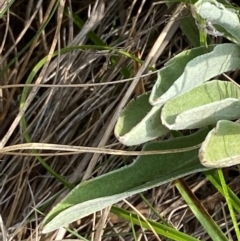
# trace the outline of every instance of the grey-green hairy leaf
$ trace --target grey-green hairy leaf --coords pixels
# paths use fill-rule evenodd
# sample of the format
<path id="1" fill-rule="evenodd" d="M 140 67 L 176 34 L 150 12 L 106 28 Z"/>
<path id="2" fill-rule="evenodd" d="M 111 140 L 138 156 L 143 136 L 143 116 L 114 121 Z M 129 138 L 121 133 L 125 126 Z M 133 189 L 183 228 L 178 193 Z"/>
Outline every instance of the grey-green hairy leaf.
<path id="1" fill-rule="evenodd" d="M 124 110 L 121 112 L 116 124 L 114 132 L 116 137 L 118 138 L 120 142 L 128 146 L 136 145 L 144 143 L 150 140 L 156 139 L 156 138 L 165 134 L 169 131 L 166 127 L 161 124 L 160 116 L 161 110 L 161 106 L 154 106 L 156 107 L 151 106 L 148 100 L 150 95 L 151 94 L 147 93 L 140 96 L 135 99 L 131 100 Z"/>
<path id="2" fill-rule="evenodd" d="M 236 165 L 240 163 L 240 150 L 239 146 L 240 140 L 240 123 L 228 121 L 227 120 L 223 120 L 218 122 L 216 128 L 209 132 L 199 151 L 199 158 L 202 164 L 208 167 L 218 168 L 231 166 Z"/>
<path id="3" fill-rule="evenodd" d="M 207 48 L 204 46 L 199 47 L 191 49 L 191 50 L 184 51 L 174 57 L 167 62 L 164 66 L 164 67 L 159 70 L 157 80 L 153 87 L 149 100 L 152 105 L 162 105 L 166 103 L 168 99 L 166 99 L 162 100 L 161 97 L 164 93 L 168 91 L 169 89 L 179 77 L 183 74 L 184 70 L 188 63 L 188 62 L 192 60 L 198 56 L 208 53 L 213 50 L 213 49 L 215 45 L 211 45 Z M 174 94 L 176 94 L 178 90 L 175 90 Z"/>
<path id="4" fill-rule="evenodd" d="M 140 192 L 162 184 L 183 176 L 200 171 L 208 170 L 200 164 L 198 157 L 198 149 L 177 153 L 175 152 L 167 154 L 143 156 L 139 156 L 134 163 L 91 180 L 80 184 L 74 189 L 58 204 L 54 207 L 46 217 L 43 223 L 44 227 L 44 232 L 50 232 L 75 220 L 81 218 L 115 203 L 127 197 Z M 199 144 L 204 140 L 207 134 L 207 129 L 202 130 L 195 133 L 195 134 L 166 141 L 149 143 L 145 145 L 144 150 L 163 150 L 188 147 Z"/>
<path id="5" fill-rule="evenodd" d="M 215 0 L 200 0 L 194 5 L 196 10 L 196 11 L 202 18 L 206 20 L 205 25 L 207 26 L 203 26 L 201 27 L 205 27 L 209 34 L 212 31 L 213 36 L 215 31 L 213 25 L 220 26 L 225 31 L 239 43 L 240 43 L 240 24 L 239 19 L 238 12 L 236 11 L 232 8 L 227 8 L 222 4 Z"/>
<path id="6" fill-rule="evenodd" d="M 161 117 L 162 119 L 162 123 L 170 129 L 177 130 L 198 128 L 218 123 L 216 122 L 224 119 L 227 120 L 232 120 L 236 119 L 240 117 L 240 112 L 238 111 L 240 108 L 240 91 L 237 85 L 231 82 L 214 80 L 201 85 L 189 91 L 182 95 L 170 100 L 163 108 Z"/>
<path id="7" fill-rule="evenodd" d="M 165 73 L 162 77 L 162 71 L 168 71 L 167 67 L 161 71 L 159 71 L 159 75 L 158 79 L 153 88 L 150 98 L 150 102 L 154 105 L 164 104 L 171 99 L 186 92 L 216 76 L 227 71 L 235 70 L 235 69 L 239 68 L 240 56 L 240 46 L 233 44 L 220 44 L 215 46 L 213 50 L 209 49 L 209 53 L 200 55 L 189 61 L 189 59 L 180 77 L 176 79 L 172 85 L 172 80 L 171 75 L 175 76 L 173 71 L 180 71 L 178 68 L 182 68 L 181 69 L 181 72 L 184 65 L 179 64 L 183 61 L 176 56 L 174 59 L 176 62 L 175 66 L 175 70 L 171 69 L 172 72 L 167 74 L 170 77 L 171 87 L 167 89 L 163 89 L 160 84 L 169 81 Z"/>

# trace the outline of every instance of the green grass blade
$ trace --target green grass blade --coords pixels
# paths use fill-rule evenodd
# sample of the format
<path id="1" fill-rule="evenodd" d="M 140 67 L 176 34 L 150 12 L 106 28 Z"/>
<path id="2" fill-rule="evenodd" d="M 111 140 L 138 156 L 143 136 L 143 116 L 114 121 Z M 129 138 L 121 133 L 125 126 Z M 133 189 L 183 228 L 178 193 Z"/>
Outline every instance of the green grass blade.
<path id="1" fill-rule="evenodd" d="M 233 208 L 232 203 L 232 201 L 229 195 L 228 191 L 228 187 L 225 181 L 225 180 L 222 169 L 218 169 L 218 173 L 221 183 L 224 195 L 225 198 L 227 203 L 230 214 L 232 220 L 236 235 L 238 240 L 240 240 L 240 235 L 239 228 L 236 218 Z"/>
<path id="2" fill-rule="evenodd" d="M 151 210 L 161 221 L 162 223 L 163 221 L 163 224 L 167 225 L 165 226 L 173 227 L 170 223 L 166 222 L 168 221 L 164 219 L 151 204 L 143 195 L 144 194 L 140 193 L 139 194 L 143 200 L 146 204 Z"/>
<path id="3" fill-rule="evenodd" d="M 131 228 L 134 240 L 137 241 L 138 240 L 136 232 L 134 226 L 134 222 L 132 216 L 132 214 L 130 214 L 130 220 Z"/>
<path id="4" fill-rule="evenodd" d="M 219 192 L 224 196 L 224 192 L 218 175 L 217 174 L 215 170 L 207 170 L 209 171 L 205 171 L 204 173 L 207 178 L 218 191 Z M 234 192 L 228 187 L 228 192 L 233 206 L 238 213 L 240 213 L 240 200 Z"/>
<path id="5" fill-rule="evenodd" d="M 1 6 L 2 5 L 0 9 L 0 20 L 6 12 L 11 6 L 14 2 L 16 0 L 5 1 L 7 0 L 3 1 L 4 0 L 1 1 Z M 8 3 L 6 3 L 4 2 L 6 2 Z M 6 4 L 6 6 L 4 5 Z M 3 3 L 2 2 L 3 2 L 5 3 Z"/>
<path id="6" fill-rule="evenodd" d="M 184 199 L 188 206 L 204 228 L 211 238 L 212 240 L 217 241 L 228 241 L 227 237 L 224 234 L 216 223 L 202 206 L 201 204 L 193 194 L 186 184 L 185 183 L 179 179 L 180 180 L 175 181 L 176 186 L 181 195 Z"/>
<path id="7" fill-rule="evenodd" d="M 93 44 L 102 46 L 106 46 L 106 43 L 99 38 L 97 34 L 96 34 L 92 31 L 90 31 L 87 35 L 89 39 L 90 40 L 91 40 Z M 85 23 L 77 14 L 74 13 L 73 12 L 71 17 L 73 22 L 79 29 L 83 29 L 81 28 L 83 27 Z M 69 16 L 70 18 L 69 13 L 66 8 L 64 9 L 64 13 L 68 18 Z"/>
<path id="8" fill-rule="evenodd" d="M 160 235 L 173 240 L 180 241 L 195 241 L 199 240 L 179 231 L 171 227 L 164 225 L 166 224 L 161 224 L 157 222 L 147 219 L 147 222 L 135 214 L 132 213 L 123 209 L 114 206 L 111 208 L 111 212 L 119 217 L 124 219 L 130 222 L 131 221 L 136 225 L 142 226 L 144 228 L 150 230 L 154 229 L 155 232 Z M 151 227 L 149 225 L 150 223 Z"/>

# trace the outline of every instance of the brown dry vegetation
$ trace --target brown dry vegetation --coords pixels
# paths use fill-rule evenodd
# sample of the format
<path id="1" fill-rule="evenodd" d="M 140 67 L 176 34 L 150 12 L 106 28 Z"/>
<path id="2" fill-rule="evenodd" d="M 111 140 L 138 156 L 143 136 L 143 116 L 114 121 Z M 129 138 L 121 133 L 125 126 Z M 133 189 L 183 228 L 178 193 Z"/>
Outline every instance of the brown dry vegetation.
<path id="1" fill-rule="evenodd" d="M 31 1 L 16 0 L 0 21 L 0 52 L 1 86 L 12 85 L 11 87 L 0 89 L 0 137 L 4 145 L 8 146 L 27 142 L 18 120 L 24 115 L 27 121 L 27 130 L 33 142 L 65 144 L 79 146 L 96 147 L 111 146 L 119 150 L 124 148 L 113 135 L 113 129 L 118 112 L 130 98 L 150 89 L 156 79 L 156 72 L 140 79 L 133 78 L 149 73 L 146 67 L 114 51 L 91 49 L 76 50 L 65 55 L 59 51 L 64 47 L 96 44 L 92 42 L 89 34 L 92 30 L 101 40 L 111 47 L 127 51 L 159 69 L 169 58 L 183 50 L 191 47 L 179 28 L 180 21 L 188 14 L 186 7 L 184 11 L 177 4 L 168 10 L 165 3 L 156 3 L 156 1 L 132 0 L 119 1 L 87 0 L 83 1 L 61 0 L 54 13 L 57 0 L 45 1 Z M 43 217 L 36 210 L 44 206 L 45 213 L 69 191 L 65 191 L 54 203 L 52 198 L 65 186 L 49 174 L 36 157 L 1 154 L 0 171 L 0 214 L 3 220 L 2 229 L 6 228 L 7 236 L 15 240 L 67 240 L 77 238 L 62 229 L 48 235 L 41 235 L 39 227 Z M 77 183 L 111 171 L 132 161 L 133 157 L 112 156 L 109 162 L 109 155 L 86 153 L 59 156 L 50 154 L 43 157 L 47 164 L 70 183 Z M 168 218 L 172 224 L 198 238 L 204 232 L 175 190 L 171 183 L 149 191 L 143 194 L 162 216 Z M 134 240 L 130 224 L 120 220 L 107 209 L 73 224 L 79 234 L 90 240 Z M 196 175 L 186 178 L 187 183 L 211 213 L 223 209 L 220 196 L 208 187 L 203 176 Z M 28 94 L 30 99 L 25 104 L 25 110 L 20 112 L 20 98 L 24 88 L 15 85 L 25 83 L 32 70 L 45 55 L 50 57 L 40 71 L 35 75 L 33 83 L 52 85 L 47 87 L 30 87 Z M 141 197 L 137 195 L 127 200 L 147 217 L 158 220 L 146 206 Z M 157 237 L 151 232 L 135 227 L 140 240 L 157 240 Z M 85 21 L 81 30 L 73 21 L 72 12 Z M 83 84 L 77 87 L 56 87 L 65 84 Z M 229 185 L 237 192 L 239 188 L 236 180 Z M 53 16 L 42 31 L 38 32 L 53 12 Z M 123 202 L 119 206 L 131 210 L 127 203 Z M 221 223 L 223 216 L 221 211 L 216 218 Z M 57 58 L 51 56 L 55 50 L 59 50 Z M 110 63 L 117 56 L 117 64 Z M 107 81 L 112 84 L 96 85 Z M 170 19 L 175 10 L 176 18 Z"/>

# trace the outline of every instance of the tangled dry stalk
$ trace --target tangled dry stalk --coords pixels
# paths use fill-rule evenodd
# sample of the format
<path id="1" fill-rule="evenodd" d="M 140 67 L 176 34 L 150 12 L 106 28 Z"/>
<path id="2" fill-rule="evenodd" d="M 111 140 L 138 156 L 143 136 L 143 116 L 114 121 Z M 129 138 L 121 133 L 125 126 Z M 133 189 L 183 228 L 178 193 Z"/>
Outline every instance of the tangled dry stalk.
<path id="1" fill-rule="evenodd" d="M 173 55 L 189 46 L 179 30 L 179 24 L 183 16 L 183 5 L 174 5 L 168 10 L 165 3 L 142 0 L 108 1 L 100 0 L 80 1 L 60 0 L 42 1 L 22 1 L 15 1 L 1 20 L 0 43 L 0 68 L 3 73 L 0 80 L 0 129 L 1 147 L 26 143 L 26 132 L 30 134 L 31 142 L 90 147 L 114 147 L 117 151 L 125 148 L 113 137 L 113 128 L 120 109 L 124 107 L 130 97 L 149 89 L 156 79 L 156 75 L 149 73 L 147 68 L 149 64 L 159 68 Z M 0 152 L 0 193 L 1 235 L 8 240 L 60 240 L 73 237 L 63 229 L 46 236 L 41 235 L 39 228 L 43 216 L 37 210 L 46 212 L 68 192 L 59 181 L 49 174 L 34 155 L 30 156 L 21 155 L 21 150 L 18 156 Z M 82 153 L 60 156 L 58 152 L 43 157 L 47 164 L 70 183 L 77 183 L 113 170 L 132 160 L 131 157 L 114 156 L 108 161 L 109 156 L 104 155 L 100 153 Z M 73 226 L 90 240 L 121 240 L 133 240 L 130 226 L 109 213 L 109 208 L 101 212 L 76 223 Z M 170 214 L 170 219 L 174 224 L 181 223 L 180 216 L 185 213 L 184 222 L 188 223 L 192 218 L 170 184 L 153 190 L 145 194 L 159 212 L 166 216 Z M 61 53 L 60 49 L 71 46 L 96 45 L 90 37 L 93 32 L 107 45 L 118 50 L 124 50 L 145 61 L 142 65 L 116 51 L 86 48 L 72 51 L 68 53 Z M 47 59 L 40 71 L 35 76 L 33 85 L 29 85 L 28 97 L 20 110 L 20 98 L 28 76 L 41 59 L 47 55 Z M 146 210 L 141 199 L 137 195 L 129 200 L 142 214 L 148 215 L 150 210 Z M 189 184 L 193 186 L 194 191 L 201 190 L 205 184 L 204 179 L 195 186 L 195 180 L 189 177 Z M 138 231 L 142 236 L 142 240 L 153 240 L 157 237 L 140 229 Z M 82 28 L 76 26 L 75 17 L 80 16 L 85 22 Z M 20 121 L 24 115 L 27 120 L 27 128 L 24 134 Z M 118 60 L 114 66 L 112 61 L 114 57 Z M 53 57 L 54 51 L 58 51 L 57 57 Z M 127 208 L 127 203 L 118 204 Z M 191 230 L 197 233 L 202 231 L 197 229 Z M 219 196 L 213 199 L 219 201 Z M 55 198 L 60 193 L 59 198 Z"/>

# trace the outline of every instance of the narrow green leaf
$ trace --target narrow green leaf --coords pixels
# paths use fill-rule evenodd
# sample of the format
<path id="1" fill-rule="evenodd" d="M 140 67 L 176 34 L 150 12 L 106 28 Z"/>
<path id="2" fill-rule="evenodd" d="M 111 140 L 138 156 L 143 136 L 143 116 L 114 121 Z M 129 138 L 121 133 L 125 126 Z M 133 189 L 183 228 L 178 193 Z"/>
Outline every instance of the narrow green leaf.
<path id="1" fill-rule="evenodd" d="M 188 41 L 189 41 L 191 46 L 195 47 L 199 47 L 199 30 L 196 25 L 194 20 L 190 13 L 190 12 L 191 11 L 186 8 L 184 11 L 184 18 L 181 19 L 180 28 L 182 32 L 186 37 Z M 167 1 L 166 4 L 169 7 L 173 5 L 174 1 Z M 191 2 L 191 0 L 187 0 L 189 1 L 178 1 L 178 3 L 181 2 L 185 2 L 191 4 L 192 4 L 197 1 Z"/>
<path id="2" fill-rule="evenodd" d="M 11 5 L 16 1 L 14 0 L 10 0 L 6 1 L 8 0 L 3 0 L 2 2 L 1 0 L 0 11 L 0 20 L 6 12 L 6 11 L 10 9 Z"/>
<path id="3" fill-rule="evenodd" d="M 64 9 L 64 14 L 72 20 L 70 21 L 73 21 L 76 26 L 80 29 L 82 29 L 85 23 L 79 16 L 79 15 L 73 12 L 72 11 L 71 16 L 69 16 L 69 12 L 67 8 Z M 106 46 L 106 43 L 103 41 L 102 40 L 97 34 L 94 33 L 96 32 L 90 31 L 89 31 L 87 35 L 87 38 L 88 36 L 89 40 L 91 40 L 93 44 L 100 46 Z"/>
<path id="4" fill-rule="evenodd" d="M 190 43 L 193 47 L 198 47 L 199 45 L 199 33 L 198 28 L 197 28 L 193 18 L 191 15 L 190 15 L 183 19 L 180 25 L 180 27 L 182 31 L 187 38 Z"/>
<path id="5" fill-rule="evenodd" d="M 227 237 L 223 233 L 220 228 L 203 207 L 201 204 L 192 193 L 185 183 L 180 180 L 176 180 L 176 186 L 184 199 L 188 205 L 188 206 L 194 214 L 194 215 L 198 220 L 204 228 L 207 233 L 208 233 L 212 240 L 217 241 L 228 241 Z"/>
<path id="6" fill-rule="evenodd" d="M 228 190 L 228 186 L 227 186 L 223 172 L 223 170 L 221 169 L 216 170 L 218 171 L 219 178 L 221 183 L 225 199 L 227 203 L 228 208 L 235 231 L 237 239 L 238 240 L 240 240 L 240 236 L 239 227 L 233 208 L 233 206 L 232 201 L 229 194 Z"/>
<path id="7" fill-rule="evenodd" d="M 219 177 L 216 173 L 216 171 L 214 168 L 213 170 L 209 170 L 204 172 L 207 178 L 218 191 L 219 192 L 224 196 L 224 194 L 221 183 Z M 234 192 L 228 186 L 228 192 L 232 202 L 233 206 L 238 213 L 240 213 L 240 200 Z"/>
<path id="8" fill-rule="evenodd" d="M 167 226 L 158 222 L 153 221 L 148 219 L 148 223 L 144 220 L 139 220 L 140 216 L 139 218 L 136 214 L 133 214 L 128 211 L 122 209 L 115 206 L 113 206 L 110 211 L 119 217 L 128 221 L 132 220 L 133 223 L 151 231 L 151 228 L 149 227 L 149 223 L 156 233 L 172 240 L 181 241 L 195 241 L 200 240 L 181 232 L 172 227 Z"/>

